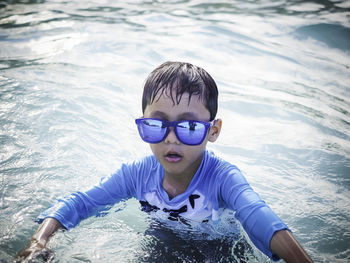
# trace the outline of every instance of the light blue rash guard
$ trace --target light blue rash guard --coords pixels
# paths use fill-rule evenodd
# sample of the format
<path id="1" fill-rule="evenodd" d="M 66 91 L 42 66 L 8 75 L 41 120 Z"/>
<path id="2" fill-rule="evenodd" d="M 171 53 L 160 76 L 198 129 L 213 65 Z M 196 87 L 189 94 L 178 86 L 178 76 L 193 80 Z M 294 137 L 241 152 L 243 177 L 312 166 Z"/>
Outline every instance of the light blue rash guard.
<path id="1" fill-rule="evenodd" d="M 199 168 L 185 192 L 171 199 L 162 187 L 162 181 L 164 174 L 164 169 L 153 155 L 129 164 L 123 164 L 121 168 L 109 177 L 102 178 L 99 184 L 85 192 L 76 192 L 67 197 L 63 198 L 39 215 L 37 221 L 41 222 L 48 217 L 56 218 L 66 229 L 74 228 L 81 220 L 102 211 L 105 207 L 133 197 L 139 200 L 144 211 L 158 214 L 160 217 L 174 221 L 178 220 L 184 222 L 188 219 L 197 222 L 205 222 L 209 220 L 218 221 L 222 212 L 226 207 L 236 212 L 235 216 L 240 222 L 254 244 L 265 254 L 274 260 L 279 260 L 277 256 L 272 254 L 270 247 L 271 238 L 276 231 L 289 228 L 282 221 L 259 196 L 250 186 L 237 167 L 219 158 L 209 151 L 205 151 L 204 157 Z"/>

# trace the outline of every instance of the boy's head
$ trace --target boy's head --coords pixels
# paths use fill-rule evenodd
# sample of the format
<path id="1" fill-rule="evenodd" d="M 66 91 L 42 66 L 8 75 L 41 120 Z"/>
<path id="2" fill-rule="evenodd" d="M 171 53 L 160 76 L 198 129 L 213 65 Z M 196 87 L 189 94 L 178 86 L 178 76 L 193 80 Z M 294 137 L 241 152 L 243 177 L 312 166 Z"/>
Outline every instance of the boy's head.
<path id="1" fill-rule="evenodd" d="M 206 71 L 189 63 L 175 62 L 166 62 L 151 72 L 145 83 L 142 102 L 143 112 L 143 118 L 136 119 L 136 123 L 138 127 L 139 133 L 142 139 L 150 144 L 151 149 L 156 157 L 163 167 L 167 175 L 171 174 L 176 177 L 187 178 L 192 178 L 199 166 L 204 155 L 205 148 L 208 141 L 213 142 L 218 138 L 221 128 L 221 119 L 214 120 L 217 112 L 218 91 L 215 82 Z"/>
<path id="2" fill-rule="evenodd" d="M 204 105 L 210 113 L 210 121 L 214 120 L 217 112 L 218 104 L 218 92 L 216 84 L 212 77 L 203 69 L 189 63 L 181 62 L 165 62 L 150 73 L 150 74 L 146 80 L 144 87 L 142 102 L 142 109 L 144 114 L 147 105 L 151 104 L 164 94 L 168 95 L 172 99 L 173 105 L 177 104 L 181 101 L 182 97 L 185 93 L 189 94 L 189 103 L 193 94 L 196 95 L 203 101 Z"/>

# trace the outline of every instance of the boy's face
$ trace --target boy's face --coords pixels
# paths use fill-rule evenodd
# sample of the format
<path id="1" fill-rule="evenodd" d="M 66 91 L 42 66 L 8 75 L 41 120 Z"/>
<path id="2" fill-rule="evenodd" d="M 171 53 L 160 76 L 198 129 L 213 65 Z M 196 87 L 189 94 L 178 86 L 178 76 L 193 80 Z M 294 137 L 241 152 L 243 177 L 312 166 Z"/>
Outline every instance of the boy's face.
<path id="1" fill-rule="evenodd" d="M 200 145 L 192 146 L 186 145 L 180 142 L 176 136 L 173 127 L 170 128 L 170 132 L 166 138 L 162 142 L 155 144 L 150 144 L 153 153 L 161 164 L 168 175 L 191 178 L 197 170 L 202 160 L 205 148 L 208 140 L 214 142 L 220 133 L 221 125 L 221 120 L 217 120 L 214 125 L 209 130 L 204 140 Z M 204 105 L 203 101 L 193 94 L 189 103 L 189 93 L 183 94 L 180 103 L 175 105 L 169 95 L 167 95 L 165 91 L 158 100 L 156 100 L 145 108 L 144 115 L 145 118 L 156 118 L 168 121 L 195 120 L 209 122 L 210 114 L 208 110 Z"/>

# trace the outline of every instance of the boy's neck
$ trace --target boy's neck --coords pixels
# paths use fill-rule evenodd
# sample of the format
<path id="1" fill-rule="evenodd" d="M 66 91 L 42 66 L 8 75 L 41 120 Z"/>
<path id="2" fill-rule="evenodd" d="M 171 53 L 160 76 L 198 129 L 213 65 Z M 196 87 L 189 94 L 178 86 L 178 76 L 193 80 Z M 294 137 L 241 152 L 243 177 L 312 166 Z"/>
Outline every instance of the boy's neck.
<path id="1" fill-rule="evenodd" d="M 162 185 L 163 189 L 165 190 L 169 197 L 169 199 L 171 199 L 185 192 L 190 184 L 200 165 L 202 161 L 204 154 L 197 162 L 197 163 L 192 170 L 181 174 L 170 174 L 165 171 L 163 180 Z"/>
<path id="2" fill-rule="evenodd" d="M 187 189 L 194 175 L 194 174 L 190 177 L 184 178 L 186 177 L 174 177 L 168 174 L 164 174 L 164 176 L 162 184 L 163 189 L 165 190 L 169 197 L 169 199 L 171 199 L 185 192 Z"/>

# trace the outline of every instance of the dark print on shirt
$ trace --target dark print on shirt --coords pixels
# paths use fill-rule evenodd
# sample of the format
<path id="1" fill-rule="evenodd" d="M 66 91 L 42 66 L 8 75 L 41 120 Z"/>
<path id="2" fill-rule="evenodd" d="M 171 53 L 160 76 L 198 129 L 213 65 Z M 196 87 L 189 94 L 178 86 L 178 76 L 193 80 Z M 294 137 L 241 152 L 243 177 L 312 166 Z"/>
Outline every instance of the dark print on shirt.
<path id="1" fill-rule="evenodd" d="M 189 201 L 191 205 L 191 206 L 194 210 L 195 206 L 195 201 L 194 203 L 195 199 L 200 198 L 200 196 L 196 194 L 194 194 L 189 196 Z"/>
<path id="2" fill-rule="evenodd" d="M 139 201 L 141 205 L 141 211 L 147 212 L 147 213 L 151 212 L 155 212 L 159 210 L 160 209 L 156 206 L 150 204 L 146 201 L 139 200 L 141 201 Z"/>
<path id="3" fill-rule="evenodd" d="M 156 190 L 149 192 L 144 195 L 144 200 L 140 201 L 142 211 L 151 212 L 162 218 L 167 218 L 174 221 L 177 221 L 185 218 L 194 220 L 198 222 L 202 222 L 210 218 L 217 221 L 218 215 L 218 211 L 213 208 L 211 202 L 208 201 L 203 194 L 196 190 L 190 195 L 188 195 L 186 199 L 181 198 L 174 199 L 170 201 L 165 201 L 160 193 Z"/>

